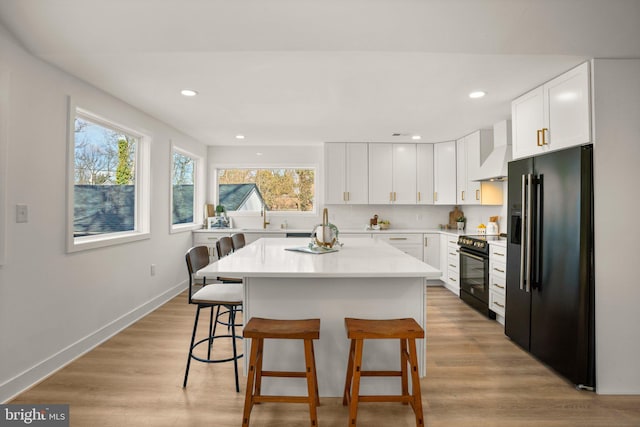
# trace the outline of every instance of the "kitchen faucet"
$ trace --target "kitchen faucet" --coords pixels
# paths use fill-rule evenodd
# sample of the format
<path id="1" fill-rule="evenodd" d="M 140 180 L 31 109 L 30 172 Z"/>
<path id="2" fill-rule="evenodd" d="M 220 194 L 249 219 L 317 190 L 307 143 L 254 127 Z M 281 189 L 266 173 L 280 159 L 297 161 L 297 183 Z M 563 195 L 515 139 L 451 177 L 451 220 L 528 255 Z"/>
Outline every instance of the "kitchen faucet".
<path id="1" fill-rule="evenodd" d="M 263 203 L 262 211 L 263 223 L 263 229 L 266 229 L 268 224 L 271 222 L 267 221 L 267 213 L 266 215 L 267 210 L 266 203 Z"/>

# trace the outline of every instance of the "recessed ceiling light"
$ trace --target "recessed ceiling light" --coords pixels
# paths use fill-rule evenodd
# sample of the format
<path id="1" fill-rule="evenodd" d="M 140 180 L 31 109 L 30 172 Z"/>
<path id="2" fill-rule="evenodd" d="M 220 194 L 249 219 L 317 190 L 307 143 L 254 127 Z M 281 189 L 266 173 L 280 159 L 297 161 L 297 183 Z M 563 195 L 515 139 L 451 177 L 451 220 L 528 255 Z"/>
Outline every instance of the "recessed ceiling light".
<path id="1" fill-rule="evenodd" d="M 486 92 L 482 91 L 473 91 L 475 92 L 471 92 L 469 95 L 470 98 L 481 98 L 485 96 L 486 94 Z"/>
<path id="2" fill-rule="evenodd" d="M 262 156 L 263 153 L 261 152 L 256 152 L 257 157 L 258 156 Z"/>
<path id="3" fill-rule="evenodd" d="M 411 138 L 414 140 L 420 140 L 421 138 L 421 136 L 419 135 L 413 135 Z"/>
<path id="4" fill-rule="evenodd" d="M 240 134 L 239 134 L 235 136 L 235 138 L 241 140 L 245 138 L 245 136 Z"/>
<path id="5" fill-rule="evenodd" d="M 180 91 L 183 96 L 191 97 L 195 96 L 199 93 L 197 91 L 189 89 L 184 89 Z"/>

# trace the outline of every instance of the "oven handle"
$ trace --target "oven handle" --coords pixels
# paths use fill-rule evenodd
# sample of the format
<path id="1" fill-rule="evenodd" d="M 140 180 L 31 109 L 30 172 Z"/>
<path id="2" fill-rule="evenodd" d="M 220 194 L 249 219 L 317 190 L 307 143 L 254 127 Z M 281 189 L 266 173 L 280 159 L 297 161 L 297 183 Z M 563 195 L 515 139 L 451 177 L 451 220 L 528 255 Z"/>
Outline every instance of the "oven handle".
<path id="1" fill-rule="evenodd" d="M 465 251 L 460 251 L 460 254 L 466 256 L 468 256 L 477 260 L 481 261 L 485 261 L 485 258 L 479 257 L 481 256 L 473 255 Z"/>

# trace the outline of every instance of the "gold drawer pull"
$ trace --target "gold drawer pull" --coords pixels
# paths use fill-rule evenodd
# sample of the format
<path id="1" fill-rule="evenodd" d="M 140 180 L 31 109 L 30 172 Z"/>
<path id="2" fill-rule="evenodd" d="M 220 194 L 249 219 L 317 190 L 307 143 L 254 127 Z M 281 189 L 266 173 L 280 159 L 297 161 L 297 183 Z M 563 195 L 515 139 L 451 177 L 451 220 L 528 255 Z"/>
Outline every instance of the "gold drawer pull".
<path id="1" fill-rule="evenodd" d="M 407 240 L 407 238 L 405 237 L 390 237 L 389 240 Z"/>
<path id="2" fill-rule="evenodd" d="M 452 264 L 449 264 L 449 266 L 453 268 L 457 268 L 457 266 Z"/>
<path id="3" fill-rule="evenodd" d="M 504 273 L 505 271 L 494 267 L 494 271 L 495 270 L 501 273 Z"/>
<path id="4" fill-rule="evenodd" d="M 506 287 L 500 285 L 496 283 L 495 283 L 492 285 L 498 288 L 503 289 Z"/>
<path id="5" fill-rule="evenodd" d="M 495 252 L 494 251 L 493 255 L 500 256 L 505 256 L 503 253 Z"/>
<path id="6" fill-rule="evenodd" d="M 502 308 L 504 308 L 504 305 L 494 301 L 493 304 L 498 306 Z"/>
<path id="7" fill-rule="evenodd" d="M 449 277 L 450 280 L 454 282 L 456 282 L 456 279 L 455 279 L 451 277 Z"/>

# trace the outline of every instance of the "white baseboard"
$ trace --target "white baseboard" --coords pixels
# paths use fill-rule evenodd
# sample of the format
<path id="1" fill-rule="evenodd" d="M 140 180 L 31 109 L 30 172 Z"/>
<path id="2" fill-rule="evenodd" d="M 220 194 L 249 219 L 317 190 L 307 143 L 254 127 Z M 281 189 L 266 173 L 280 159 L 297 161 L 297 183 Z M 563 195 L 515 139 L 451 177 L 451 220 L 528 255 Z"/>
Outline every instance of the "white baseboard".
<path id="1" fill-rule="evenodd" d="M 187 281 L 185 280 L 172 288 L 107 324 L 101 328 L 54 354 L 48 358 L 12 378 L 0 385 L 0 402 L 6 403 L 27 389 L 40 382 L 107 340 L 178 295 L 187 288 Z"/>

